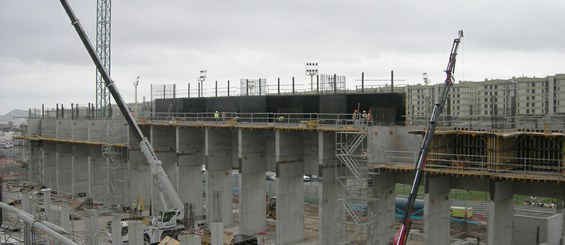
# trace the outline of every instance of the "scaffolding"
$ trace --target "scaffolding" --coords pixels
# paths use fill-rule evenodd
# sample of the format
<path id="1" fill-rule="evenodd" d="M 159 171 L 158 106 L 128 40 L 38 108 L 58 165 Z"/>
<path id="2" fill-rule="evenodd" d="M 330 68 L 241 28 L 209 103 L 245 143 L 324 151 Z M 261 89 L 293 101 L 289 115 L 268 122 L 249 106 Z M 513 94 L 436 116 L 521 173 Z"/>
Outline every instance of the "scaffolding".
<path id="1" fill-rule="evenodd" d="M 327 74 L 321 74 L 319 77 L 319 89 L 320 93 L 326 93 L 332 94 L 330 93 L 335 93 L 338 91 L 345 91 L 346 89 L 346 77 L 342 75 L 338 75 L 334 74 L 333 75 Z"/>
<path id="2" fill-rule="evenodd" d="M 17 149 L 17 159 L 21 166 L 22 171 L 24 171 L 20 174 L 19 181 L 26 181 L 40 185 L 43 183 L 43 157 L 42 142 L 40 141 L 29 140 L 25 138 L 15 138 L 15 146 Z"/>
<path id="3" fill-rule="evenodd" d="M 106 178 L 104 182 L 106 193 L 104 202 L 109 208 L 120 204 L 124 186 L 126 181 L 125 182 L 123 171 L 122 172 L 123 165 L 126 161 L 127 150 L 123 147 L 118 147 L 123 140 L 121 136 L 123 132 L 119 127 L 120 123 L 112 123 L 112 121 L 107 121 L 107 138 L 106 144 L 102 145 L 102 153 L 106 161 Z"/>
<path id="4" fill-rule="evenodd" d="M 368 219 L 367 210 L 369 201 L 373 198 L 371 186 L 371 176 L 368 170 L 367 151 L 367 131 L 363 130 L 356 132 L 336 132 L 336 157 L 338 161 L 338 166 L 336 169 L 336 176 L 337 182 L 341 187 L 337 194 L 338 202 L 339 206 L 346 215 L 340 215 L 339 217 L 346 219 L 339 221 L 345 224 L 346 228 L 345 237 L 340 237 L 338 243 L 341 244 L 363 244 L 367 240 L 368 228 Z"/>

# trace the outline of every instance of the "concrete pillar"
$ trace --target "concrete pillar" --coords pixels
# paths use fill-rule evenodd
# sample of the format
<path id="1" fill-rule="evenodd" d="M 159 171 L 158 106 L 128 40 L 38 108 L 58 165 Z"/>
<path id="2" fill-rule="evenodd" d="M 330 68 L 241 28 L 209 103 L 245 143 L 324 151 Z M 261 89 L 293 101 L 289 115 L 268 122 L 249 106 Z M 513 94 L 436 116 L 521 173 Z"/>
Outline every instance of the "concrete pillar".
<path id="1" fill-rule="evenodd" d="M 318 238 L 320 244 L 337 244 L 338 238 L 345 236 L 345 224 L 343 221 L 345 217 L 344 213 L 339 211 L 341 210 L 337 202 L 337 192 L 341 190 L 340 186 L 336 181 L 336 171 L 335 138 L 335 134 L 319 132 L 318 135 L 318 165 L 321 170 L 320 176 L 322 177 L 321 190 L 319 200 L 319 226 Z"/>
<path id="2" fill-rule="evenodd" d="M 22 200 L 21 200 L 23 211 L 32 214 L 31 209 L 31 199 L 28 192 L 23 192 L 22 195 Z M 31 226 L 30 224 L 26 222 L 24 228 L 24 244 L 26 245 L 30 245 L 32 244 L 31 233 Z"/>
<path id="3" fill-rule="evenodd" d="M 424 230 L 425 244 L 429 244 L 446 245 L 450 244 L 449 240 L 450 236 L 450 199 L 449 201 L 450 185 L 448 177 L 429 177 L 425 183 L 424 212 Z"/>
<path id="4" fill-rule="evenodd" d="M 240 200 L 239 204 L 240 208 L 240 234 L 253 235 L 266 230 L 266 192 L 265 169 L 266 156 L 265 137 L 265 132 L 259 131 L 252 131 L 239 129 L 238 133 L 240 170 L 241 174 Z"/>
<path id="5" fill-rule="evenodd" d="M 112 238 L 112 244 L 122 244 L 122 240 L 121 231 L 122 229 L 121 224 L 121 220 L 118 216 L 114 215 L 112 219 L 111 228 Z"/>
<path id="6" fill-rule="evenodd" d="M 222 222 L 212 222 L 211 227 L 211 245 L 223 245 L 224 243 L 224 231 Z"/>
<path id="7" fill-rule="evenodd" d="M 44 198 L 43 202 L 45 213 L 45 219 L 50 222 L 54 221 L 53 220 L 51 204 L 51 188 L 46 188 L 41 190 L 43 194 L 43 198 Z"/>
<path id="8" fill-rule="evenodd" d="M 277 163 L 277 176 L 278 178 L 276 210 L 277 208 L 276 231 L 276 244 L 286 244 L 298 242 L 304 240 L 304 190 L 303 175 L 304 173 L 303 162 L 302 134 L 293 132 L 291 133 L 276 131 L 275 141 L 276 145 L 275 159 Z"/>
<path id="9" fill-rule="evenodd" d="M 57 185 L 57 157 L 56 144 L 49 142 L 42 142 L 43 152 L 43 157 L 42 155 L 43 163 L 43 174 L 42 172 L 43 180 L 43 185 L 46 186 L 55 188 Z"/>
<path id="10" fill-rule="evenodd" d="M 394 176 L 390 174 L 378 174 L 373 176 L 372 177 L 372 185 L 373 199 L 369 200 L 368 205 L 368 244 L 382 245 L 387 244 L 391 241 L 396 231 L 395 228 L 395 185 Z"/>
<path id="11" fill-rule="evenodd" d="M 511 182 L 499 182 L 491 181 L 489 188 L 490 199 L 488 203 L 488 212 L 487 235 L 488 244 L 493 244 L 508 245 L 512 244 L 512 223 L 514 211 L 513 198 L 513 190 Z"/>
<path id="12" fill-rule="evenodd" d="M 561 209 L 562 217 L 563 218 L 562 223 L 561 243 L 561 245 L 565 245 L 565 198 L 563 198 L 560 203 L 561 207 L 557 207 Z"/>
<path id="13" fill-rule="evenodd" d="M 144 240 L 143 225 L 141 222 L 137 221 L 128 221 L 128 243 L 131 244 L 144 244 Z"/>
<path id="14" fill-rule="evenodd" d="M 232 132 L 228 129 L 215 129 L 205 128 L 205 159 L 207 172 L 206 183 L 207 210 L 206 211 L 208 224 L 211 224 L 213 211 L 216 209 L 215 204 L 212 200 L 213 192 L 220 192 L 220 205 L 219 209 L 221 213 L 221 220 L 224 226 L 232 226 L 232 179 L 231 175 L 232 165 Z"/>
<path id="15" fill-rule="evenodd" d="M 178 238 L 182 245 L 201 245 L 201 237 L 191 234 L 185 235 L 187 234 L 180 234 Z"/>
<path id="16" fill-rule="evenodd" d="M 66 230 L 67 232 L 71 232 L 70 213 L 70 209 L 68 205 L 66 204 L 61 204 L 59 207 L 60 212 L 59 213 L 60 226 Z"/>
<path id="17" fill-rule="evenodd" d="M 96 211 L 97 210 L 87 210 L 86 214 L 85 227 L 85 237 L 87 238 L 86 243 L 88 245 L 98 245 L 99 243 L 98 226 L 98 217 Z M 131 243 L 134 244 L 143 244 L 141 243 Z"/>
<path id="18" fill-rule="evenodd" d="M 204 165 L 204 130 L 199 128 L 186 128 L 178 127 L 176 130 L 176 144 L 178 168 L 177 189 L 182 201 L 190 203 L 193 205 L 193 209 L 195 216 L 203 215 L 204 209 L 203 211 L 202 185 L 202 165 Z"/>
<path id="19" fill-rule="evenodd" d="M 57 179 L 57 185 L 56 190 L 62 192 L 68 193 L 72 193 L 73 189 L 73 173 L 72 168 L 73 148 L 71 144 L 57 144 L 56 149 L 57 147 L 57 171 L 56 175 Z"/>
<path id="20" fill-rule="evenodd" d="M 105 184 L 107 177 L 107 164 L 106 160 L 103 155 L 101 146 L 89 146 L 90 169 L 89 173 L 90 185 L 90 197 L 96 200 L 103 200 L 106 198 L 107 188 Z"/>
<path id="21" fill-rule="evenodd" d="M 90 182 L 89 175 L 90 167 L 88 146 L 84 145 L 73 145 L 73 149 L 72 168 L 73 195 L 77 195 L 79 193 L 85 193 L 90 197 Z"/>

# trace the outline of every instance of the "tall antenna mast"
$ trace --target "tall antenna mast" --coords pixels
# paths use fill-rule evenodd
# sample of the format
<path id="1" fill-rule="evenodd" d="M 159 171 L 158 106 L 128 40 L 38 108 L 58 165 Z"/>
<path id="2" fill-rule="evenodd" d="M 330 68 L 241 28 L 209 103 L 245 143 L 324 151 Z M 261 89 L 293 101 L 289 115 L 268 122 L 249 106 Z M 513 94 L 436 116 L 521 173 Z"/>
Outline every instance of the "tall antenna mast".
<path id="1" fill-rule="evenodd" d="M 111 0 L 97 0 L 97 11 L 96 34 L 96 53 L 105 69 L 110 75 L 111 59 Z M 103 79 L 100 73 L 96 70 L 96 106 L 97 116 L 102 117 L 106 117 L 110 116 L 109 110 L 110 102 L 110 93 L 108 92 Z"/>

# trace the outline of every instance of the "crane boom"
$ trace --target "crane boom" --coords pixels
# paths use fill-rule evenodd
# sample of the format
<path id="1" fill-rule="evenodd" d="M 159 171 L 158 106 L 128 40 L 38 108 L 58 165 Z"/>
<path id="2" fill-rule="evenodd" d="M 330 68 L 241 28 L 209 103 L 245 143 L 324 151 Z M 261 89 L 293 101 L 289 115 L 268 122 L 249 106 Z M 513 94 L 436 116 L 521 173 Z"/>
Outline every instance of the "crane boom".
<path id="1" fill-rule="evenodd" d="M 81 24 L 67 0 L 60 0 L 61 3 L 71 21 L 71 22 L 84 45 L 87 51 L 94 63 L 98 71 L 101 75 L 105 83 L 105 84 L 115 101 L 132 131 L 139 145 L 142 152 L 150 165 L 152 173 L 156 178 L 160 187 L 165 193 L 171 202 L 175 211 L 181 218 L 184 206 L 178 194 L 171 183 L 162 166 L 162 162 L 157 157 L 152 146 L 147 138 L 143 134 L 137 122 L 129 110 L 106 69 L 104 67 L 100 59 L 96 54 L 95 50 Z M 166 207 L 166 203 L 162 204 Z"/>
<path id="2" fill-rule="evenodd" d="M 447 67 L 445 71 L 446 73 L 446 77 L 439 102 L 434 105 L 431 117 L 415 164 L 415 169 L 413 181 L 407 202 L 406 208 L 401 222 L 401 226 L 394 238 L 393 245 L 406 245 L 407 239 L 411 226 L 411 218 L 410 218 L 417 195 L 428 153 L 430 149 L 431 143 L 436 127 L 436 122 L 444 107 L 450 88 L 454 84 L 454 79 L 453 77 L 455 69 L 457 50 L 461 40 L 463 37 L 463 31 L 459 31 L 458 36 L 453 42 Z"/>

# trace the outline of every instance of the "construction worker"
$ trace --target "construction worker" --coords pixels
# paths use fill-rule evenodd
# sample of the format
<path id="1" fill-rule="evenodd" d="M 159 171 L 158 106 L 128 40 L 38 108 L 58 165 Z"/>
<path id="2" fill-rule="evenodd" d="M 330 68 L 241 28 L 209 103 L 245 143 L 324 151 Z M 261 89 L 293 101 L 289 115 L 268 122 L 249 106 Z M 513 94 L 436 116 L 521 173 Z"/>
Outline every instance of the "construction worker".
<path id="1" fill-rule="evenodd" d="M 358 125 L 359 123 L 359 117 L 360 117 L 359 113 L 357 109 L 355 109 L 353 113 L 352 118 L 354 121 L 355 125 Z"/>
<path id="2" fill-rule="evenodd" d="M 138 204 L 138 209 L 139 215 L 137 216 L 142 217 L 143 217 L 143 208 L 142 203 L 140 200 Z"/>
<path id="3" fill-rule="evenodd" d="M 214 115 L 214 119 L 216 122 L 216 124 L 219 120 L 219 115 L 218 111 L 215 111 Z"/>
<path id="4" fill-rule="evenodd" d="M 366 110 L 363 110 L 362 117 L 363 120 L 365 121 L 367 118 L 367 114 Z"/>
<path id="5" fill-rule="evenodd" d="M 136 217 L 137 213 L 137 207 L 138 209 L 137 201 L 135 201 L 132 203 L 132 206 L 131 210 L 134 218 Z"/>
<path id="6" fill-rule="evenodd" d="M 370 124 L 374 123 L 373 122 L 373 119 L 372 114 L 370 109 L 369 111 L 366 118 L 369 123 Z"/>

